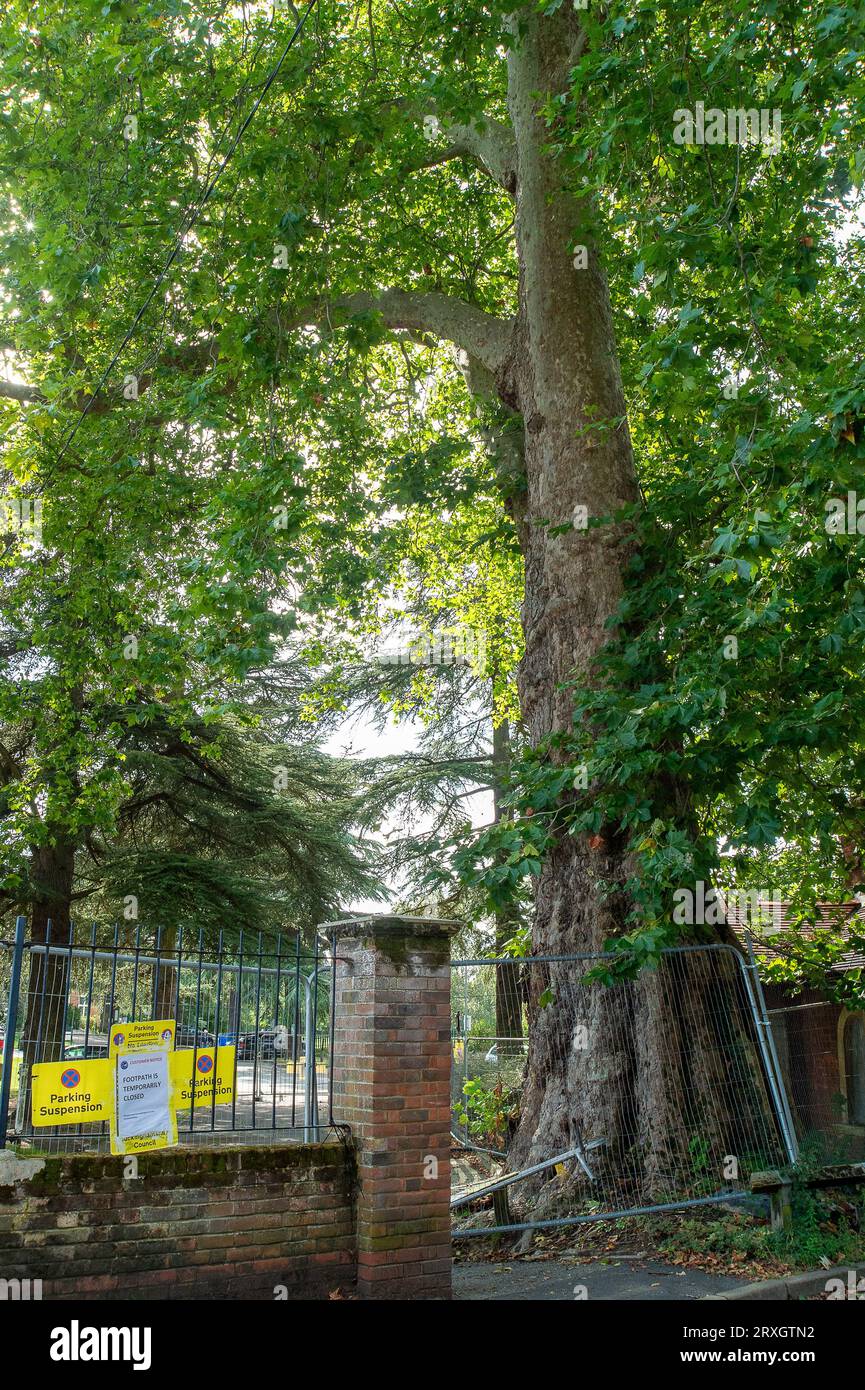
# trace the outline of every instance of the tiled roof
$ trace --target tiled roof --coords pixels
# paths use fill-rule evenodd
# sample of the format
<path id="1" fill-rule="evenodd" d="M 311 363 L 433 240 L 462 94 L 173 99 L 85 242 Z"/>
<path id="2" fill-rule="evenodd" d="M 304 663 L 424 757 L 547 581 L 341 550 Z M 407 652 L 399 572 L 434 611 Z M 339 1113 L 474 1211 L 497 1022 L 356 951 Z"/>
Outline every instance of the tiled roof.
<path id="1" fill-rule="evenodd" d="M 820 930 L 840 930 L 844 936 L 844 923 L 857 915 L 861 920 L 861 926 L 865 927 L 865 907 L 857 900 L 840 903 L 821 903 L 816 905 L 815 921 L 798 924 L 796 913 L 789 903 L 761 900 L 755 904 L 731 903 L 726 910 L 726 920 L 744 943 L 749 924 L 754 938 L 755 953 L 769 959 L 785 959 L 785 952 L 772 946 L 772 934 L 794 932 L 805 938 L 813 938 Z M 839 972 L 865 966 L 865 956 L 855 951 L 850 951 L 841 957 L 833 968 Z"/>

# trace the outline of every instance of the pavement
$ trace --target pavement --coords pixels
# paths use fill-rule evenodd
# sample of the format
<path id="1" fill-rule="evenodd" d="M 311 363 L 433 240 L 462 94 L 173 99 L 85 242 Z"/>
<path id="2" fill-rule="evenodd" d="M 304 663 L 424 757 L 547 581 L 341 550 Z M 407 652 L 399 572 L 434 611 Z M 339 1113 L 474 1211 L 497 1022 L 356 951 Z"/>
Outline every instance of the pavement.
<path id="1" fill-rule="evenodd" d="M 729 1292 L 745 1285 L 745 1280 L 689 1269 L 683 1270 L 655 1259 L 621 1259 L 611 1256 L 610 1261 L 585 1264 L 555 1259 L 521 1259 L 496 1263 L 484 1261 L 455 1264 L 453 1276 L 453 1297 L 458 1300 L 503 1301 L 573 1301 L 577 1299 L 624 1301 L 668 1301 L 693 1300 Z"/>

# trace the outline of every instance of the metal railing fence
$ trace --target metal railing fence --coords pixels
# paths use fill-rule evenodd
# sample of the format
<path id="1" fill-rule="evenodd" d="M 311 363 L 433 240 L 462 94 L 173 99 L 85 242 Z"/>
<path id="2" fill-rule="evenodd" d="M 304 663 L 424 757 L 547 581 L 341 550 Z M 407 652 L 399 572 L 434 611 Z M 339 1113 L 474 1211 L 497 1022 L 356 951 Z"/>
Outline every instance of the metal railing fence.
<path id="1" fill-rule="evenodd" d="M 745 1198 L 751 1172 L 788 1165 L 796 1159 L 796 1143 L 756 969 L 729 945 L 713 945 L 667 949 L 658 968 L 616 985 L 586 978 L 610 959 L 601 954 L 453 962 L 452 1134 L 465 1151 L 455 1159 L 455 1234 L 466 1235 L 548 1224 L 557 1225 Z"/>
<path id="2" fill-rule="evenodd" d="M 333 942 L 306 941 L 298 934 L 220 933 L 215 941 L 198 932 L 146 930 L 138 924 L 108 928 L 75 926 L 60 934 L 48 927 L 44 941 L 32 940 L 21 917 L 13 939 L 0 939 L 0 1027 L 2 1031 L 0 1079 L 0 1148 L 8 1143 L 48 1151 L 103 1151 L 109 1147 L 106 1123 L 33 1128 L 31 1108 L 32 1066 L 51 1061 L 83 1062 L 108 1056 L 110 1030 L 114 1024 L 164 1019 L 175 1020 L 175 1050 L 189 1054 L 193 1082 L 198 1054 L 207 1051 L 218 1072 L 220 1055 L 235 1055 L 230 1100 L 219 1102 L 214 1085 L 212 1100 L 177 1110 L 179 1143 L 268 1142 L 275 1137 L 317 1139 L 332 1126 Z"/>

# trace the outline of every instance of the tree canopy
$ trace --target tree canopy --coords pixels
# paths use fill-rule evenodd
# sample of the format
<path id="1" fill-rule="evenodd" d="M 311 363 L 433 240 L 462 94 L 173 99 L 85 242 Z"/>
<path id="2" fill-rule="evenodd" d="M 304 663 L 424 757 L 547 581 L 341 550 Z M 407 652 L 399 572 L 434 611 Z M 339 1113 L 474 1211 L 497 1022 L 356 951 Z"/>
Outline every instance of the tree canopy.
<path id="1" fill-rule="evenodd" d="M 490 787 L 488 729 L 470 747 L 447 738 L 462 681 L 492 721 L 513 726 L 514 758 L 505 813 L 479 835 L 457 814 L 423 848 L 450 882 L 455 871 L 500 910 L 531 883 L 562 836 L 585 843 L 603 892 L 626 900 L 614 938 L 628 957 L 651 958 L 674 937 L 670 894 L 684 880 L 756 883 L 814 899 L 850 888 L 840 842 L 863 840 L 863 538 L 856 504 L 865 446 L 861 189 L 865 163 L 865 14 L 832 3 L 638 3 L 525 5 L 319 0 L 130 338 L 136 315 L 296 26 L 294 8 L 211 0 L 83 0 L 56 6 L 9 0 L 0 22 L 7 83 L 0 113 L 0 337 L 8 370 L 0 390 L 5 498 L 41 509 L 41 546 L 10 523 L 3 557 L 0 710 L 6 888 L 38 846 L 114 835 L 140 777 L 126 754 L 156 718 L 178 732 L 248 718 L 246 691 L 287 647 L 305 663 L 310 720 L 370 702 L 440 727 L 435 767 L 404 764 L 369 804 L 381 808 L 413 786 Z M 524 663 L 522 720 L 515 682 L 523 645 L 519 605 L 532 632 L 539 532 L 554 557 L 584 523 L 554 483 L 537 487 L 523 448 L 544 426 L 512 385 L 532 286 L 514 220 L 524 216 L 507 64 L 527 34 L 555 34 L 576 23 L 559 86 L 543 97 L 544 158 L 569 201 L 566 254 L 578 273 L 586 247 L 606 277 L 638 484 L 633 498 L 586 494 L 588 543 L 616 547 L 621 579 L 602 652 L 549 669 L 549 687 L 567 682 L 572 718 L 532 733 Z M 400 675 L 379 670 L 380 642 L 403 624 L 415 631 L 483 634 L 460 677 L 418 663 Z M 780 111 L 781 144 L 676 142 L 677 111 L 710 108 Z M 623 422 L 588 404 L 571 432 L 589 450 L 621 437 Z"/>

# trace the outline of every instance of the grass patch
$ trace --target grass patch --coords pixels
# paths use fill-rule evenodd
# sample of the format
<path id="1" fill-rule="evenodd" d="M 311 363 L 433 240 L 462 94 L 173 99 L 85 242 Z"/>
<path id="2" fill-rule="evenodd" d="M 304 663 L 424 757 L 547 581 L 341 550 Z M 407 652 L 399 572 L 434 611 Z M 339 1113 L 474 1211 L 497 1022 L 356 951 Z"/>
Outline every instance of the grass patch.
<path id="1" fill-rule="evenodd" d="M 707 1211 L 704 1215 L 678 1218 L 672 1231 L 655 1222 L 654 1241 L 657 1252 L 672 1262 L 722 1271 L 754 1273 L 754 1277 L 768 1277 L 807 1270 L 826 1264 L 854 1263 L 865 1259 L 865 1196 L 829 1189 L 816 1193 L 796 1184 L 792 1196 L 793 1229 L 780 1232 L 773 1231 L 767 1220 L 739 1211 Z"/>

